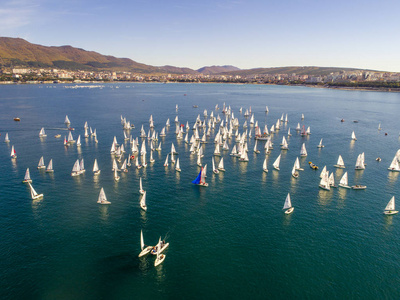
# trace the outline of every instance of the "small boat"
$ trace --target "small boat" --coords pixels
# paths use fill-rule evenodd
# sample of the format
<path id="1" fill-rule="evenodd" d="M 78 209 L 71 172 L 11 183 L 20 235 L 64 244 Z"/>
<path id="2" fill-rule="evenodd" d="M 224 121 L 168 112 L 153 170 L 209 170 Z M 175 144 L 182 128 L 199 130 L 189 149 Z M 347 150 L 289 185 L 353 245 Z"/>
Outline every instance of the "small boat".
<path id="1" fill-rule="evenodd" d="M 256 139 L 254 147 L 254 153 L 259 154 L 260 152 L 257 148 L 257 139 Z"/>
<path id="2" fill-rule="evenodd" d="M 322 143 L 322 139 L 323 141 L 322 137 L 318 145 L 317 144 L 317 148 L 323 148 L 324 146 Z"/>
<path id="3" fill-rule="evenodd" d="M 64 123 L 66 124 L 70 124 L 71 123 L 67 115 L 66 115 Z"/>
<path id="4" fill-rule="evenodd" d="M 98 166 L 97 160 L 96 158 L 94 162 L 93 171 L 94 175 L 99 175 L 101 171 Z"/>
<path id="5" fill-rule="evenodd" d="M 102 187 L 100 192 L 99 195 L 97 203 L 102 204 L 110 204 L 112 203 L 108 201 L 104 191 L 103 187 Z"/>
<path id="6" fill-rule="evenodd" d="M 330 191 L 329 176 L 329 172 L 325 172 L 322 177 L 319 184 L 319 187 L 325 190 Z"/>
<path id="7" fill-rule="evenodd" d="M 299 176 L 299 174 L 296 170 L 296 169 L 295 165 L 296 167 L 295 163 L 292 169 L 291 173 L 294 178 L 298 178 Z"/>
<path id="8" fill-rule="evenodd" d="M 9 142 L 10 142 L 9 136 L 7 131 L 7 133 L 5 134 L 5 138 L 4 142 L 8 143 Z"/>
<path id="9" fill-rule="evenodd" d="M 389 215 L 393 215 L 398 213 L 399 212 L 395 210 L 395 197 L 393 196 L 390 200 L 385 208 L 384 213 L 384 214 Z"/>
<path id="10" fill-rule="evenodd" d="M 281 153 L 277 158 L 273 164 L 274 169 L 278 170 L 278 171 L 280 170 L 279 165 L 280 165 Z"/>
<path id="11" fill-rule="evenodd" d="M 53 167 L 53 163 L 51 158 L 47 167 L 46 172 L 50 173 L 54 172 Z"/>
<path id="12" fill-rule="evenodd" d="M 168 153 L 165 161 L 164 166 L 164 167 L 168 167 L 168 159 L 169 155 Z"/>
<path id="13" fill-rule="evenodd" d="M 71 176 L 77 176 L 81 174 L 80 171 L 80 166 L 79 159 L 77 159 L 73 167 L 72 171 Z"/>
<path id="14" fill-rule="evenodd" d="M 205 174 L 204 169 L 202 166 L 201 169 L 196 179 L 193 181 L 191 182 L 194 184 L 207 187 L 208 185 L 209 184 L 205 182 Z"/>
<path id="15" fill-rule="evenodd" d="M 14 145 L 12 145 L 11 154 L 10 153 L 11 159 L 16 159 L 17 157 L 16 150 L 15 152 Z"/>
<path id="16" fill-rule="evenodd" d="M 352 189 L 359 190 L 366 189 L 367 187 L 363 185 L 355 185 L 351 187 Z"/>
<path id="17" fill-rule="evenodd" d="M 305 143 L 303 143 L 301 147 L 300 156 L 304 157 L 307 156 L 307 151 L 305 145 Z"/>
<path id="18" fill-rule="evenodd" d="M 61 134 L 58 134 L 53 137 L 57 138 L 60 138 L 61 136 Z"/>
<path id="19" fill-rule="evenodd" d="M 46 168 L 45 165 L 43 156 L 42 156 L 39 161 L 38 166 L 37 168 L 40 169 L 45 169 Z"/>
<path id="20" fill-rule="evenodd" d="M 345 172 L 341 179 L 339 183 L 339 187 L 341 187 L 349 189 L 352 187 L 348 186 L 348 177 L 347 172 Z"/>
<path id="21" fill-rule="evenodd" d="M 382 160 L 379 156 L 378 158 L 377 156 L 376 161 L 380 162 Z"/>
<path id="22" fill-rule="evenodd" d="M 359 154 L 356 161 L 355 169 L 358 170 L 364 170 L 365 168 L 364 160 L 363 156 L 363 152 L 362 154 Z"/>
<path id="23" fill-rule="evenodd" d="M 353 120 L 354 123 L 358 123 L 360 121 L 356 120 Z"/>
<path id="24" fill-rule="evenodd" d="M 311 162 L 309 162 L 310 169 L 311 168 L 314 170 L 318 170 L 318 166 L 317 166 Z"/>
<path id="25" fill-rule="evenodd" d="M 382 128 L 381 127 L 381 123 L 379 123 L 378 128 L 379 132 Z"/>
<path id="26" fill-rule="evenodd" d="M 43 194 L 38 194 L 35 190 L 31 184 L 31 183 L 28 182 L 30 188 L 31 196 L 32 200 L 35 200 L 43 198 Z"/>
<path id="27" fill-rule="evenodd" d="M 160 239 L 162 238 L 160 237 L 159 243 L 154 247 L 152 248 L 151 253 L 153 255 L 161 254 L 169 245 L 169 243 L 165 243 L 165 241 Z"/>
<path id="28" fill-rule="evenodd" d="M 341 122 L 345 122 L 345 121 L 342 117 Z"/>
<path id="29" fill-rule="evenodd" d="M 154 263 L 155 268 L 156 267 L 162 263 L 165 259 L 166 256 L 163 254 L 157 251 L 157 255 L 156 259 Z M 162 244 L 161 237 L 160 237 L 157 247 L 157 248 L 161 248 L 162 246 Z"/>
<path id="30" fill-rule="evenodd" d="M 222 156 L 218 166 L 218 170 L 223 172 L 227 171 L 224 169 L 224 165 L 223 158 Z"/>
<path id="31" fill-rule="evenodd" d="M 265 157 L 263 164 L 263 171 L 267 173 L 268 171 L 267 165 L 267 161 Z"/>
<path id="32" fill-rule="evenodd" d="M 175 170 L 179 172 L 181 172 L 180 164 L 179 161 L 179 157 L 176 162 L 176 165 Z"/>
<path id="33" fill-rule="evenodd" d="M 14 119 L 13 117 L 13 120 L 19 122 L 20 120 L 20 118 L 19 117 L 15 117 Z"/>
<path id="34" fill-rule="evenodd" d="M 400 172 L 400 166 L 398 160 L 397 155 L 395 155 L 388 169 L 389 171 L 396 172 Z"/>
<path id="35" fill-rule="evenodd" d="M 354 130 L 351 135 L 351 139 L 355 141 L 357 140 Z"/>
<path id="36" fill-rule="evenodd" d="M 141 199 L 140 200 L 140 207 L 145 211 L 147 211 L 146 198 L 146 191 L 144 191 L 144 192 Z"/>
<path id="37" fill-rule="evenodd" d="M 285 214 L 289 214 L 293 212 L 294 211 L 294 207 L 292 206 L 290 197 L 290 193 L 288 193 L 287 197 L 286 197 L 283 209 L 285 210 L 286 208 Z"/>
<path id="38" fill-rule="evenodd" d="M 214 157 L 212 157 L 212 163 L 213 173 L 218 174 L 219 174 L 219 171 L 216 167 L 215 169 L 215 164 Z"/>
<path id="39" fill-rule="evenodd" d="M 342 157 L 343 156 L 339 155 L 337 162 L 336 166 L 335 164 L 334 167 L 339 168 L 343 168 L 341 169 L 345 168 L 344 162 Z"/>
<path id="40" fill-rule="evenodd" d="M 31 180 L 29 168 L 27 168 L 24 178 L 25 179 L 21 182 L 26 183 L 30 183 L 33 181 Z"/>
<path id="41" fill-rule="evenodd" d="M 303 171 L 304 171 L 304 169 L 300 167 L 300 163 L 298 157 L 296 157 L 295 164 L 294 165 L 296 170 Z"/>
<path id="42" fill-rule="evenodd" d="M 46 137 L 47 136 L 45 132 L 44 128 L 41 128 L 40 132 L 39 133 L 39 137 Z"/>
<path id="43" fill-rule="evenodd" d="M 140 237 L 141 245 L 141 251 L 139 255 L 137 256 L 141 257 L 150 253 L 150 252 L 153 248 L 152 246 L 148 246 L 144 244 L 144 242 L 143 233 L 141 229 L 141 239 Z"/>
<path id="44" fill-rule="evenodd" d="M 119 181 L 120 180 L 120 176 L 119 176 L 117 171 L 115 168 L 114 173 L 114 179 L 115 181 Z"/>
<path id="45" fill-rule="evenodd" d="M 80 147 L 81 145 L 81 136 L 79 135 L 76 143 L 77 147 Z"/>

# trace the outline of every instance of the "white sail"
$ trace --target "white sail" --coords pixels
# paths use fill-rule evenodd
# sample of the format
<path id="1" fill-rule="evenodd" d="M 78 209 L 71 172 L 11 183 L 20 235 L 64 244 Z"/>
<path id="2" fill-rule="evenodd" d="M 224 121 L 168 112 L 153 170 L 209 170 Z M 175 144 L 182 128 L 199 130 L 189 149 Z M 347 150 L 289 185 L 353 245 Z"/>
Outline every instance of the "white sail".
<path id="1" fill-rule="evenodd" d="M 324 166 L 320 174 L 320 178 L 323 178 L 327 172 L 327 170 L 326 166 Z"/>
<path id="2" fill-rule="evenodd" d="M 39 137 L 46 137 L 47 136 L 45 132 L 44 128 L 41 128 L 39 135 Z"/>
<path id="3" fill-rule="evenodd" d="M 30 173 L 29 168 L 27 168 L 24 178 L 24 182 L 32 182 L 30 175 Z"/>
<path id="4" fill-rule="evenodd" d="M 117 182 L 120 178 L 116 169 L 114 171 L 114 178 Z"/>
<path id="5" fill-rule="evenodd" d="M 30 188 L 31 196 L 32 200 L 35 200 L 43 197 L 43 194 L 38 194 L 30 183 L 28 182 Z"/>
<path id="6" fill-rule="evenodd" d="M 397 156 L 395 156 L 392 161 L 388 169 L 388 170 L 393 171 L 400 171 L 400 166 L 398 161 Z"/>
<path id="7" fill-rule="evenodd" d="M 221 157 L 221 159 L 219 163 L 218 168 L 220 170 L 225 170 L 224 167 L 223 157 Z"/>
<path id="8" fill-rule="evenodd" d="M 76 145 L 79 146 L 81 146 L 81 137 L 79 134 Z"/>
<path id="9" fill-rule="evenodd" d="M 394 211 L 395 209 L 395 196 L 393 196 L 390 200 L 385 208 L 385 211 Z"/>
<path id="10" fill-rule="evenodd" d="M 267 163 L 267 161 L 265 157 L 263 164 L 263 171 L 268 172 Z"/>
<path id="11" fill-rule="evenodd" d="M 72 172 L 74 173 L 78 173 L 80 170 L 80 166 L 79 159 L 77 159 L 73 167 Z"/>
<path id="12" fill-rule="evenodd" d="M 53 172 L 53 163 L 51 158 L 47 167 L 46 172 Z"/>
<path id="13" fill-rule="evenodd" d="M 165 167 L 168 166 L 168 159 L 169 155 L 168 153 L 164 164 Z"/>
<path id="14" fill-rule="evenodd" d="M 70 124 L 71 123 L 67 115 L 66 115 L 64 123 L 66 124 Z"/>
<path id="15" fill-rule="evenodd" d="M 180 166 L 179 157 L 176 162 L 176 167 L 174 168 L 178 171 L 182 170 L 180 168 Z"/>
<path id="16" fill-rule="evenodd" d="M 145 245 L 144 242 L 143 233 L 141 229 L 141 237 L 140 241 L 141 243 L 141 250 L 143 250 Z"/>
<path id="17" fill-rule="evenodd" d="M 71 131 L 69 131 L 68 138 L 68 142 L 70 143 L 74 142 L 73 137 Z"/>
<path id="18" fill-rule="evenodd" d="M 348 176 L 347 172 L 345 172 L 341 179 L 339 183 L 339 186 L 346 187 L 348 187 Z"/>
<path id="19" fill-rule="evenodd" d="M 97 164 L 97 159 L 95 159 L 93 168 L 93 172 L 96 173 L 99 171 L 98 162 Z"/>
<path id="20" fill-rule="evenodd" d="M 84 172 L 85 171 L 84 164 L 84 159 L 82 158 L 80 162 L 80 172 Z"/>
<path id="21" fill-rule="evenodd" d="M 356 137 L 354 130 L 351 135 L 351 139 L 353 140 L 357 140 Z"/>
<path id="22" fill-rule="evenodd" d="M 333 172 L 332 172 L 329 177 L 328 180 L 330 186 L 334 186 L 335 185 L 334 176 Z"/>
<path id="23" fill-rule="evenodd" d="M 5 136 L 5 138 L 4 142 L 7 142 L 5 143 L 10 142 L 9 136 L 8 133 L 8 131 Z"/>
<path id="24" fill-rule="evenodd" d="M 113 159 L 113 164 L 112 171 L 117 170 L 118 170 L 118 166 L 116 161 L 117 160 Z"/>
<path id="25" fill-rule="evenodd" d="M 322 137 L 317 147 L 319 148 L 323 148 L 324 146 L 322 143 L 323 140 Z"/>
<path id="26" fill-rule="evenodd" d="M 329 172 L 325 172 L 323 177 L 321 178 L 319 186 L 324 189 L 329 190 L 330 190 L 329 179 Z"/>
<path id="27" fill-rule="evenodd" d="M 295 164 L 294 165 L 296 170 L 300 170 L 300 168 L 301 170 L 299 161 L 298 157 L 296 157 Z"/>
<path id="28" fill-rule="evenodd" d="M 121 171 L 127 172 L 127 159 L 125 159 L 121 167 Z"/>
<path id="29" fill-rule="evenodd" d="M 146 198 L 146 190 L 143 194 L 143 195 L 140 201 L 140 206 L 143 210 L 147 211 Z"/>
<path id="30" fill-rule="evenodd" d="M 337 161 L 337 164 L 334 166 L 340 168 L 345 168 L 344 162 L 342 157 L 340 154 Z"/>
<path id="31" fill-rule="evenodd" d="M 100 191 L 97 203 L 104 204 L 110 204 L 112 203 L 108 201 L 104 191 L 103 186 Z"/>
<path id="32" fill-rule="evenodd" d="M 303 143 L 301 148 L 300 155 L 301 156 L 307 156 L 307 151 L 305 145 L 305 143 Z"/>
<path id="33" fill-rule="evenodd" d="M 43 156 L 42 156 L 39 161 L 38 166 L 37 168 L 40 169 L 45 168 L 45 165 Z"/>
<path id="34" fill-rule="evenodd" d="M 216 145 L 215 143 L 215 147 L 214 154 L 216 156 L 220 156 L 220 150 L 218 142 Z"/>
<path id="35" fill-rule="evenodd" d="M 279 168 L 281 156 L 281 153 L 277 158 L 273 164 L 273 167 L 278 170 L 280 170 Z"/>
<path id="36" fill-rule="evenodd" d="M 362 154 L 359 154 L 356 161 L 355 169 L 365 169 L 365 168 L 364 162 Z"/>
<path id="37" fill-rule="evenodd" d="M 288 193 L 287 197 L 286 197 L 283 209 L 288 209 L 292 207 L 290 196 L 290 193 Z"/>

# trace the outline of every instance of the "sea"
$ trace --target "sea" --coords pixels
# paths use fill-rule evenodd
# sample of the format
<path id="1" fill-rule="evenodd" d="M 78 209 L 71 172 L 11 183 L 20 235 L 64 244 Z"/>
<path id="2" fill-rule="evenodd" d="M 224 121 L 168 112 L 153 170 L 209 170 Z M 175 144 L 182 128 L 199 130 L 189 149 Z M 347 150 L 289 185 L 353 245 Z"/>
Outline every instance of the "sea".
<path id="1" fill-rule="evenodd" d="M 392 196 L 400 199 L 399 173 L 387 170 L 400 145 L 400 93 L 266 85 L 126 83 L 77 84 L 0 85 L 0 299 L 152 299 L 156 297 L 177 299 L 400 299 L 400 215 L 387 216 L 382 213 Z M 202 165 L 207 164 L 207 188 L 192 184 L 201 169 L 196 164 L 197 156 L 189 153 L 190 145 L 176 138 L 174 120 L 177 115 L 180 124 L 193 126 L 198 116 L 204 121 L 204 111 L 227 122 L 222 110 L 224 104 L 239 122 L 238 132 L 242 135 L 246 109 L 250 109 L 259 126 L 271 128 L 284 113 L 289 121 L 271 135 L 274 148 L 268 156 L 263 152 L 265 142 L 258 142 L 259 155 L 254 153 L 254 127 L 247 128 L 253 137 L 247 138 L 249 162 L 241 162 L 230 154 L 236 138 L 227 139 L 230 151 L 221 151 L 226 171 L 213 175 L 211 164 L 214 150 L 214 138 L 221 124 L 215 126 L 203 147 Z M 154 130 L 159 133 L 169 118 L 171 125 L 165 137 L 159 137 L 162 150 L 153 152 L 155 162 L 139 170 L 133 165 L 115 181 L 111 170 L 114 156 L 109 153 L 114 138 L 127 149 L 124 158 L 128 157 L 130 142 L 124 140 L 121 116 L 136 126 L 127 135 L 138 138 L 142 124 L 147 134 L 151 114 L 154 120 Z M 332 187 L 329 192 L 319 188 L 320 172 L 324 166 L 335 175 L 336 186 L 344 173 L 348 171 L 349 185 L 359 184 L 368 186 L 364 191 Z M 155 245 L 160 237 L 169 243 L 164 263 L 154 268 L 155 255 L 139 258 L 141 229 L 146 245 Z M 177 172 L 173 163 L 164 168 L 164 162 L 173 142 L 179 155 L 181 172 Z M 82 145 L 64 147 L 63 140 L 69 133 L 64 121 L 67 114 L 74 139 L 81 135 Z M 29 167 L 34 189 L 45 196 L 40 200 L 32 200 L 28 184 L 21 183 Z M 71 173 L 75 160 L 83 158 L 86 168 L 84 175 L 72 177 Z M 139 180 L 141 176 L 147 196 L 147 212 L 140 209 Z M 54 174 L 38 170 L 37 165 L 43 155 L 46 166 L 53 159 Z M 356 156 L 365 152 L 366 170 L 355 170 Z M 282 208 L 289 192 L 295 212 L 287 216 Z M 85 121 L 97 134 L 98 143 L 91 137 L 83 138 Z M 298 156 L 302 168 L 297 179 L 291 176 L 292 166 Z M 102 186 L 111 205 L 101 205 L 96 202 Z M 298 123 L 310 128 L 311 134 L 303 137 L 295 129 Z M 339 155 L 343 157 L 346 169 L 334 168 Z M 92 169 L 96 158 L 102 173 L 94 177 Z M 290 150 L 280 151 L 280 144 L 285 135 Z M 272 164 L 281 153 L 280 171 L 274 170 Z M 300 157 L 300 148 L 304 142 L 308 153 L 307 157 Z M 9 158 L 12 145 L 17 153 L 16 161 Z M 139 138 L 139 142 L 146 141 L 148 162 L 150 149 L 148 139 Z M 263 172 L 263 160 L 267 158 L 269 173 Z M 43 126 L 48 137 L 39 138 L 39 131 Z M 311 170 L 309 162 L 316 164 L 320 170 Z M 322 138 L 325 148 L 316 148 Z M 358 141 L 350 140 L 354 130 Z M 3 142 L 7 132 L 10 143 Z M 289 127 L 293 136 L 286 135 Z"/>

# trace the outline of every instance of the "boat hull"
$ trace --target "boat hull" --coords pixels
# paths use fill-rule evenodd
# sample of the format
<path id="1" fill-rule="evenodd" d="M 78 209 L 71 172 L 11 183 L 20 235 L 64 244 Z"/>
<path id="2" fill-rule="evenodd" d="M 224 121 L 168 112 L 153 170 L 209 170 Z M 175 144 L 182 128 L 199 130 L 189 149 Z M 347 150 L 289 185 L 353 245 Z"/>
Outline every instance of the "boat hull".
<path id="1" fill-rule="evenodd" d="M 142 250 L 138 256 L 139 257 L 141 257 L 150 253 L 150 252 L 153 248 L 152 246 L 148 246 Z"/>
<path id="2" fill-rule="evenodd" d="M 365 186 L 353 186 L 350 188 L 357 190 L 362 190 L 368 188 Z"/>
<path id="3" fill-rule="evenodd" d="M 335 169 L 336 168 L 344 169 L 346 167 L 342 165 L 334 165 Z"/>
<path id="4" fill-rule="evenodd" d="M 156 267 L 162 263 L 165 259 L 166 256 L 162 254 L 161 256 L 160 254 L 159 258 L 158 256 L 154 263 L 155 268 Z"/>
<path id="5" fill-rule="evenodd" d="M 292 207 L 288 209 L 285 211 L 285 214 L 290 214 L 294 211 L 294 207 Z"/>
<path id="6" fill-rule="evenodd" d="M 398 213 L 398 211 L 384 211 L 384 214 L 387 215 L 393 215 Z"/>

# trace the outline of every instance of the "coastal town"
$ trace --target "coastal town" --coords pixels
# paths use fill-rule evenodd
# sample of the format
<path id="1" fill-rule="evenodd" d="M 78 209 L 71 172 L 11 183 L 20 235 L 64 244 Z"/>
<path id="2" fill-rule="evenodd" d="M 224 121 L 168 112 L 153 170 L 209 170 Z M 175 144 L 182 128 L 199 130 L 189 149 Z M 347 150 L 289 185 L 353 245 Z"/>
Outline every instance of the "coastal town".
<path id="1" fill-rule="evenodd" d="M 400 80 L 400 73 L 390 72 L 368 71 L 347 71 L 333 72 L 327 75 L 311 75 L 304 74 L 300 75 L 295 73 L 287 74 L 251 74 L 251 70 L 247 70 L 240 75 L 236 72 L 213 74 L 146 74 L 121 71 L 98 71 L 51 69 L 27 68 L 4 68 L 0 70 L 0 83 L 6 84 L 25 83 L 31 84 L 42 83 L 69 83 L 92 82 L 159 82 L 166 83 L 170 82 L 217 83 L 269 84 L 292 84 L 346 86 L 357 85 L 368 87 L 386 87 L 399 88 Z"/>

